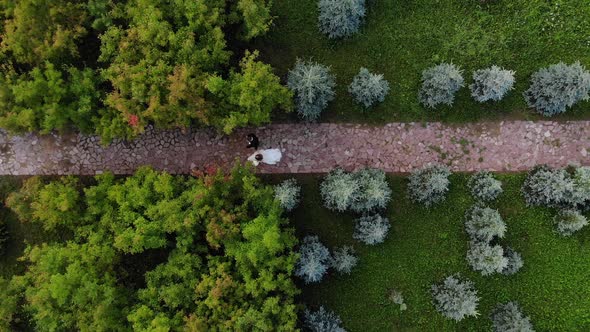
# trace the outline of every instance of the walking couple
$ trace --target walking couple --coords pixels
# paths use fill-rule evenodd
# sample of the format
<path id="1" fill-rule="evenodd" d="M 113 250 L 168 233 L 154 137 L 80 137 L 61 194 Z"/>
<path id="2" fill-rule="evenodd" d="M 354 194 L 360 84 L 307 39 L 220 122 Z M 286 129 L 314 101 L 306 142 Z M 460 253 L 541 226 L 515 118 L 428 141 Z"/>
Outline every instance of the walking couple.
<path id="1" fill-rule="evenodd" d="M 256 151 L 247 159 L 250 161 L 257 167 L 260 162 L 265 163 L 271 165 L 275 165 L 281 160 L 282 154 L 280 149 L 259 149 L 259 139 L 255 134 L 251 133 L 247 135 L 247 139 L 248 143 L 247 148 L 254 148 Z"/>

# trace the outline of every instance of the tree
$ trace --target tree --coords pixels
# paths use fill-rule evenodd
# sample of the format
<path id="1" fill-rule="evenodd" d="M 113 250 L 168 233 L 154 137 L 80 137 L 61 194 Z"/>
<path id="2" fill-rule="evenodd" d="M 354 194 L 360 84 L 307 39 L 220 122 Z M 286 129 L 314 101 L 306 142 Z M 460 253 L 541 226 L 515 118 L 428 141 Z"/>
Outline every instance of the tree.
<path id="1" fill-rule="evenodd" d="M 64 245 L 58 244 L 46 244 L 36 247 L 28 248 L 24 257 L 30 264 L 28 269 L 22 277 L 17 278 L 19 286 L 23 288 L 26 302 L 25 309 L 31 313 L 37 330 L 42 331 L 53 331 L 67 329 L 85 331 L 95 331 L 126 330 L 124 315 L 124 309 L 128 300 L 125 290 L 118 285 L 113 268 L 117 261 L 117 255 L 114 248 L 105 245 L 79 244 L 70 242 Z"/>
<path id="2" fill-rule="evenodd" d="M 494 332 L 534 332 L 534 330 L 529 317 L 523 315 L 517 302 L 509 302 L 504 304 L 498 304 L 492 312 L 491 317 L 490 317 L 493 323 L 493 328 Z"/>
<path id="3" fill-rule="evenodd" d="M 273 74 L 271 66 L 256 60 L 258 52 L 247 52 L 240 64 L 241 73 L 232 72 L 226 81 L 218 75 L 210 77 L 207 83 L 207 89 L 221 99 L 212 115 L 212 122 L 226 133 L 231 133 L 233 129 L 239 126 L 254 125 L 258 126 L 264 123 L 270 122 L 270 114 L 273 109 L 280 108 L 290 111 L 292 102 L 292 92 L 280 84 L 279 78 Z"/>
<path id="4" fill-rule="evenodd" d="M 458 321 L 470 316 L 476 317 L 478 315 L 477 308 L 480 297 L 477 296 L 477 292 L 474 288 L 473 283 L 469 280 L 462 280 L 460 276 L 454 275 L 446 278 L 442 283 L 432 285 L 431 289 L 436 310 L 448 318 Z"/>
<path id="5" fill-rule="evenodd" d="M 319 0 L 318 4 L 319 12 L 319 27 L 320 31 L 332 39 L 339 38 L 348 37 L 356 33 L 359 29 L 365 14 L 365 0 Z"/>
<path id="6" fill-rule="evenodd" d="M 360 183 L 359 185 L 358 180 L 352 173 L 347 173 L 341 169 L 335 169 L 328 174 L 320 186 L 321 195 L 324 201 L 324 206 L 329 209 L 343 212 L 350 208 L 354 202 L 358 201 L 359 197 Z"/>
<path id="7" fill-rule="evenodd" d="M 576 62 L 569 66 L 561 62 L 542 69 L 532 75 L 531 80 L 531 85 L 528 90 L 524 92 L 525 99 L 529 107 L 535 108 L 537 112 L 545 116 L 550 116 L 562 113 L 580 101 L 590 99 L 590 74 L 580 62 Z"/>
<path id="8" fill-rule="evenodd" d="M 287 86 L 294 92 L 295 98 L 296 109 L 299 115 L 306 121 L 314 121 L 318 119 L 322 111 L 327 107 L 328 103 L 334 99 L 335 95 L 334 88 L 336 84 L 335 78 L 330 72 L 330 68 L 317 63 L 309 62 L 304 62 L 298 59 L 293 69 L 289 71 Z"/>
<path id="9" fill-rule="evenodd" d="M 504 249 L 504 256 L 505 256 L 507 260 L 507 264 L 505 268 L 503 269 L 501 273 L 505 275 L 511 275 L 516 273 L 517 272 L 522 268 L 524 264 L 522 258 L 520 254 L 509 247 L 508 247 Z"/>
<path id="10" fill-rule="evenodd" d="M 477 70 L 473 73 L 474 83 L 470 85 L 471 92 L 475 100 L 481 103 L 488 101 L 500 101 L 513 87 L 515 80 L 514 76 L 515 72 L 514 71 L 506 70 L 497 66 L 492 66 L 489 68 Z"/>
<path id="11" fill-rule="evenodd" d="M 525 180 L 521 189 L 527 205 L 532 206 L 544 206 L 558 208 L 571 207 L 577 203 L 576 186 L 570 175 L 564 169 L 552 169 L 546 166 L 539 166 L 530 171 Z"/>
<path id="12" fill-rule="evenodd" d="M 443 63 L 427 69 L 422 72 L 422 86 L 418 96 L 421 103 L 430 108 L 436 108 L 439 104 L 453 105 L 455 93 L 464 85 L 464 80 L 462 76 L 462 71 L 453 64 Z"/>
<path id="13" fill-rule="evenodd" d="M 17 0 L 5 0 L 5 9 L 4 14 L 7 18 L 4 24 L 4 32 L 1 45 L 2 53 L 10 52 L 17 62 L 38 65 L 46 61 L 65 61 L 78 56 L 78 48 L 76 43 L 87 34 L 88 15 L 83 2 L 65 0 L 51 1 Z"/>
<path id="14" fill-rule="evenodd" d="M 348 90 L 351 94 L 356 102 L 362 105 L 366 108 L 368 108 L 379 102 L 383 102 L 390 90 L 389 83 L 384 79 L 382 74 L 373 74 L 363 67 L 358 74 L 354 77 L 352 82 L 349 86 Z"/>
<path id="15" fill-rule="evenodd" d="M 495 238 L 503 238 L 506 231 L 506 225 L 498 211 L 487 207 L 474 206 L 474 207 L 467 211 L 466 216 L 465 227 L 466 231 L 473 241 L 485 242 L 486 243 L 491 241 Z"/>
<path id="16" fill-rule="evenodd" d="M 415 202 L 425 205 L 427 208 L 444 200 L 449 188 L 450 182 L 448 179 L 450 172 L 446 167 L 438 165 L 433 165 L 414 171 L 408 178 L 408 192 L 411 199 Z"/>
<path id="17" fill-rule="evenodd" d="M 281 207 L 286 211 L 290 211 L 294 209 L 299 203 L 300 199 L 301 186 L 299 186 L 294 178 L 292 178 L 282 182 L 274 187 L 275 199 L 279 201 Z"/>
<path id="18" fill-rule="evenodd" d="M 389 220 L 379 215 L 372 215 L 368 216 L 363 216 L 356 221 L 354 234 L 353 235 L 354 238 L 366 244 L 371 245 L 382 243 L 385 239 L 388 233 L 390 226 Z"/>
<path id="19" fill-rule="evenodd" d="M 299 258 L 296 270 L 295 275 L 303 278 L 306 283 L 310 283 L 319 282 L 327 272 L 331 258 L 329 251 L 319 240 L 318 236 L 306 236 L 303 241 L 299 250 Z"/>
<path id="20" fill-rule="evenodd" d="M 485 242 L 475 242 L 473 240 L 467 254 L 467 260 L 471 267 L 476 271 L 480 271 L 483 276 L 490 275 L 494 273 L 501 273 L 508 265 L 508 259 L 504 256 L 504 252 L 502 247 L 498 245 L 491 245 Z"/>
<path id="21" fill-rule="evenodd" d="M 557 232 L 563 236 L 570 236 L 581 229 L 585 226 L 588 225 L 588 221 L 585 216 L 576 210 L 562 210 L 555 216 L 554 221 L 557 226 Z"/>
<path id="22" fill-rule="evenodd" d="M 391 199 L 391 190 L 387 181 L 385 173 L 381 170 L 377 169 L 365 168 L 353 173 L 353 177 L 356 179 L 359 186 L 358 199 L 351 202 L 351 209 L 356 212 L 366 213 L 386 208 Z"/>
<path id="23" fill-rule="evenodd" d="M 338 272 L 342 274 L 350 274 L 352 270 L 358 263 L 358 258 L 354 255 L 355 253 L 354 249 L 350 246 L 343 246 L 335 249 L 331 257 L 331 261 L 330 266 L 334 268 Z"/>
<path id="24" fill-rule="evenodd" d="M 477 201 L 487 202 L 495 200 L 503 191 L 501 181 L 497 180 L 490 172 L 483 171 L 475 173 L 471 176 L 468 183 L 472 195 Z"/>

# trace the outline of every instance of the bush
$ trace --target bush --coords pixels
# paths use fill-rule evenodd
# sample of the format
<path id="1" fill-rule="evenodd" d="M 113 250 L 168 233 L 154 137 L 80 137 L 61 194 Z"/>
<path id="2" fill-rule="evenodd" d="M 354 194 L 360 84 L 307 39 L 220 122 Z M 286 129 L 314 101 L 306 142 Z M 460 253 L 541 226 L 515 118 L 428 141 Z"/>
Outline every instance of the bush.
<path id="1" fill-rule="evenodd" d="M 557 232 L 564 236 L 570 236 L 581 229 L 589 223 L 586 217 L 576 210 L 562 210 L 555 216 L 554 221 L 557 225 Z"/>
<path id="2" fill-rule="evenodd" d="M 319 0 L 318 6 L 319 8 L 319 30 L 330 38 L 334 39 L 337 38 L 349 37 L 358 31 L 365 14 L 365 0 Z"/>
<path id="3" fill-rule="evenodd" d="M 366 168 L 355 173 L 353 175 L 359 186 L 358 199 L 352 201 L 351 208 L 356 212 L 370 212 L 379 209 L 385 209 L 391 198 L 391 190 L 388 184 L 385 173 L 382 170 Z"/>
<path id="4" fill-rule="evenodd" d="M 331 258 L 329 251 L 319 240 L 318 236 L 306 236 L 303 240 L 299 252 L 300 256 L 296 266 L 295 275 L 300 277 L 307 283 L 319 282 L 327 272 Z"/>
<path id="5" fill-rule="evenodd" d="M 408 192 L 412 201 L 423 204 L 428 207 L 443 201 L 447 192 L 448 192 L 450 183 L 448 177 L 450 173 L 449 169 L 440 165 L 434 165 L 415 171 L 409 176 Z"/>
<path id="6" fill-rule="evenodd" d="M 506 225 L 498 211 L 487 207 L 474 206 L 466 214 L 466 218 L 465 227 L 466 231 L 473 241 L 490 242 L 494 237 L 503 238 L 506 231 Z"/>
<path id="7" fill-rule="evenodd" d="M 286 211 L 290 211 L 294 209 L 298 205 L 300 201 L 300 195 L 301 187 L 298 185 L 296 180 L 292 178 L 284 181 L 278 185 L 274 186 L 275 199 L 279 201 L 282 208 Z"/>
<path id="8" fill-rule="evenodd" d="M 304 327 L 309 330 L 315 332 L 346 332 L 341 326 L 342 322 L 338 315 L 333 312 L 329 310 L 324 309 L 321 305 L 317 311 L 311 311 L 307 309 L 304 312 Z"/>
<path id="9" fill-rule="evenodd" d="M 512 90 L 515 80 L 514 76 L 515 72 L 513 71 L 503 69 L 497 66 L 491 66 L 493 67 L 478 70 L 473 73 L 473 77 L 474 83 L 470 85 L 471 93 L 475 100 L 481 103 L 491 100 L 492 101 L 500 101 L 505 96 L 508 91 Z"/>
<path id="10" fill-rule="evenodd" d="M 321 113 L 335 97 L 334 88 L 336 84 L 334 76 L 330 72 L 329 68 L 321 64 L 297 60 L 294 69 L 289 71 L 287 86 L 294 92 L 297 111 L 302 118 L 307 121 L 314 121 L 318 119 Z"/>
<path id="11" fill-rule="evenodd" d="M 379 102 L 383 102 L 390 89 L 389 84 L 384 78 L 382 74 L 372 74 L 365 68 L 361 68 L 359 73 L 354 78 L 348 89 L 356 103 L 363 105 L 366 109 Z"/>
<path id="12" fill-rule="evenodd" d="M 388 297 L 391 302 L 400 306 L 400 311 L 403 311 L 407 309 L 407 305 L 405 304 L 403 296 L 401 292 L 396 290 L 397 289 L 391 289 L 390 288 Z"/>
<path id="13" fill-rule="evenodd" d="M 446 317 L 458 321 L 470 316 L 476 317 L 478 314 L 477 309 L 479 298 L 471 280 L 461 280 L 460 276 L 454 275 L 446 278 L 442 283 L 432 285 L 431 289 L 434 302 L 435 309 Z"/>
<path id="14" fill-rule="evenodd" d="M 422 74 L 422 86 L 418 96 L 421 103 L 430 108 L 434 108 L 441 104 L 452 105 L 454 101 L 454 94 L 463 86 L 464 80 L 462 76 L 462 71 L 453 64 L 443 63 L 441 64 L 424 70 Z"/>
<path id="15" fill-rule="evenodd" d="M 360 186 L 357 178 L 352 174 L 344 172 L 342 169 L 336 169 L 328 174 L 320 186 L 320 191 L 326 208 L 342 212 L 348 209 L 359 200 Z"/>
<path id="16" fill-rule="evenodd" d="M 335 249 L 332 255 L 331 263 L 331 267 L 337 270 L 337 272 L 344 274 L 350 274 L 353 267 L 357 265 L 358 259 L 354 254 L 354 249 L 350 246 L 343 246 Z"/>
<path id="17" fill-rule="evenodd" d="M 589 98 L 590 86 L 590 73 L 578 62 L 568 66 L 561 62 L 542 69 L 532 75 L 531 80 L 531 85 L 528 90 L 524 92 L 525 99 L 529 107 L 535 108 L 537 112 L 545 116 L 551 116 L 565 112 L 567 107 L 571 107 L 578 102 Z"/>
<path id="18" fill-rule="evenodd" d="M 575 201 L 581 209 L 586 210 L 590 209 L 590 167 L 587 166 L 583 167 L 577 167 L 574 172 L 573 177 L 574 185 L 576 189 L 575 197 Z"/>
<path id="19" fill-rule="evenodd" d="M 483 172 L 478 172 L 472 175 L 469 180 L 468 185 L 471 191 L 472 196 L 477 200 L 485 202 L 493 201 L 503 192 L 502 185 L 501 181 L 497 180 L 490 172 L 482 171 Z"/>
<path id="20" fill-rule="evenodd" d="M 554 170 L 546 166 L 541 166 L 531 170 L 523 184 L 522 191 L 527 205 L 532 206 L 542 206 L 558 208 L 561 207 L 571 207 L 576 201 L 576 195 L 575 184 L 567 172 L 564 169 Z"/>
<path id="21" fill-rule="evenodd" d="M 490 317 L 493 323 L 493 332 L 533 332 L 534 330 L 529 317 L 525 317 L 521 312 L 517 302 L 509 302 L 505 304 L 499 304 L 492 312 Z"/>
<path id="22" fill-rule="evenodd" d="M 502 270 L 502 274 L 506 275 L 510 275 L 514 274 L 520 270 L 524 264 L 522 258 L 520 254 L 509 247 L 508 247 L 504 249 L 504 258 L 505 256 L 507 260 L 507 264 L 506 267 Z"/>
<path id="23" fill-rule="evenodd" d="M 353 236 L 356 239 L 366 244 L 371 245 L 382 243 L 385 239 L 389 230 L 390 226 L 389 220 L 379 215 L 374 215 L 370 216 L 364 216 L 358 219 L 357 219 Z"/>
<path id="24" fill-rule="evenodd" d="M 508 259 L 504 256 L 504 252 L 502 247 L 498 245 L 492 245 L 482 242 L 475 242 L 473 240 L 467 254 L 467 260 L 471 267 L 476 271 L 480 271 L 483 276 L 486 276 L 495 273 L 500 273 L 508 266 Z"/>

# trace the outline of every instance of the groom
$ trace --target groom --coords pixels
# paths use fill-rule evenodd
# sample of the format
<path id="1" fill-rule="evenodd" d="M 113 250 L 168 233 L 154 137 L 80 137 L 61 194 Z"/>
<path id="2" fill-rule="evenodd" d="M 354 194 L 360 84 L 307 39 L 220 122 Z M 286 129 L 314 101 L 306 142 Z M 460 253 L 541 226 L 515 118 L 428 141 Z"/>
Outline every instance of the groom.
<path id="1" fill-rule="evenodd" d="M 259 140 L 257 136 L 255 134 L 251 133 L 247 135 L 247 139 L 248 143 L 247 148 L 253 148 L 256 150 L 258 150 L 259 144 Z"/>

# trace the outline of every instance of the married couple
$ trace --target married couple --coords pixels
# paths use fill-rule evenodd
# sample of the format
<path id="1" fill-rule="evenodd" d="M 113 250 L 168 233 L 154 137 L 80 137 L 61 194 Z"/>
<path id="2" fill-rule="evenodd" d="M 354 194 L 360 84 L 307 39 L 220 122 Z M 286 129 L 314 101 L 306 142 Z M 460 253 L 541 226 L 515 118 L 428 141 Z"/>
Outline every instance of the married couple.
<path id="1" fill-rule="evenodd" d="M 248 134 L 247 139 L 248 143 L 247 148 L 254 148 L 256 151 L 247 159 L 250 161 L 257 167 L 260 162 L 265 163 L 270 165 L 274 165 L 278 163 L 281 159 L 282 155 L 280 149 L 258 149 L 259 145 L 259 141 L 258 137 L 254 134 Z"/>

